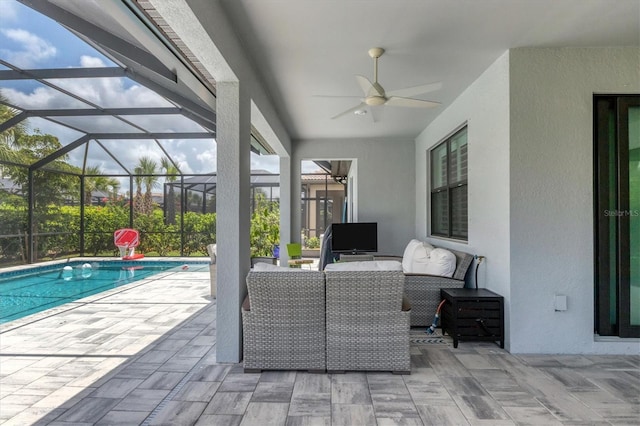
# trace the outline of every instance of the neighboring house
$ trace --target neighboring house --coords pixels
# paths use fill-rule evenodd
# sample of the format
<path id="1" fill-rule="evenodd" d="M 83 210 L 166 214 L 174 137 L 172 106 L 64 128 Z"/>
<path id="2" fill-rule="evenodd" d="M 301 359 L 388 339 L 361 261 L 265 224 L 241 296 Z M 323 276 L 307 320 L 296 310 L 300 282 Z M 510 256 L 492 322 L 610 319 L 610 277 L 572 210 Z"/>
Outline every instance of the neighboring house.
<path id="1" fill-rule="evenodd" d="M 302 191 L 301 196 L 302 203 L 301 214 L 301 225 L 302 233 L 305 238 L 314 237 L 320 237 L 324 232 L 329 224 L 334 223 L 341 223 L 345 221 L 347 212 L 346 187 L 344 183 L 334 180 L 330 174 L 304 174 L 301 178 Z"/>

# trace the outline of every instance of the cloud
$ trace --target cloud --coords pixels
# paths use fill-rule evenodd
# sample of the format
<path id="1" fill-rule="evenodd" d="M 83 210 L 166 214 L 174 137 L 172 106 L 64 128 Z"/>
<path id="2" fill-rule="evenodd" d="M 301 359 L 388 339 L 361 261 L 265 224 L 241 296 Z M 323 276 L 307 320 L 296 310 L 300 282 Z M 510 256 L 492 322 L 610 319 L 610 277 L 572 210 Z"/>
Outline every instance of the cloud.
<path id="1" fill-rule="evenodd" d="M 15 42 L 20 46 L 20 50 L 16 50 L 2 49 L 1 52 L 7 57 L 8 61 L 21 68 L 31 68 L 36 64 L 47 60 L 57 55 L 57 48 L 47 41 L 28 31 L 21 29 L 2 29 L 0 32 L 9 39 Z"/>
<path id="2" fill-rule="evenodd" d="M 16 2 L 10 1 L 0 0 L 0 8 L 2 12 L 2 21 L 6 23 L 10 21 L 17 21 L 18 17 L 18 8 Z"/>
<path id="3" fill-rule="evenodd" d="M 252 154 L 251 159 L 251 170 L 265 170 L 272 173 L 279 173 L 279 168 L 280 160 L 277 155 L 256 155 Z"/>
<path id="4" fill-rule="evenodd" d="M 77 79 L 51 79 L 50 82 L 101 107 L 141 107 L 174 106 L 169 101 L 152 91 L 126 78 L 79 78 Z M 159 141 L 184 174 L 199 174 L 215 172 L 217 168 L 217 147 L 214 139 L 196 139 L 192 140 L 166 139 Z M 47 86 L 40 85 L 35 88 L 21 91 L 15 88 L 7 88 L 2 91 L 11 102 L 22 108 L 33 109 L 86 108 L 90 106 Z M 156 161 L 159 168 L 161 158 L 165 155 L 153 140 L 101 140 L 102 144 L 129 170 L 133 169 L 141 156 L 147 156 Z M 153 132 L 174 132 L 203 131 L 201 126 L 181 115 L 141 115 L 122 117 L 136 125 Z M 136 128 L 109 116 L 102 117 L 60 117 L 56 119 L 80 129 L 96 133 L 113 131 L 132 132 L 140 132 Z M 100 166 L 104 173 L 123 174 L 123 170 L 107 153 L 94 142 L 91 142 L 88 154 L 87 165 Z M 67 128 L 43 119 L 29 119 L 30 123 L 35 124 L 44 133 L 50 133 L 58 137 L 64 145 L 78 138 L 80 134 Z M 251 153 L 251 168 L 265 170 L 275 173 L 279 171 L 279 156 L 259 156 Z M 106 65 L 99 57 L 82 56 L 79 61 L 81 67 L 101 67 Z M 69 162 L 80 167 L 84 160 L 84 149 L 76 149 L 69 153 Z"/>

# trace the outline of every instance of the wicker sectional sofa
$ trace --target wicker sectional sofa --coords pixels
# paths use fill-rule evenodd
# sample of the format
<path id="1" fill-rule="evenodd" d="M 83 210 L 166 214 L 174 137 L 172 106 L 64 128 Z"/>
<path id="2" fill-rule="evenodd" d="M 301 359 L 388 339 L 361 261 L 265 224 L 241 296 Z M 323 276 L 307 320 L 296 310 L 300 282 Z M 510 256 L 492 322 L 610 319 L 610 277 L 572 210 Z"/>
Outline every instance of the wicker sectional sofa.
<path id="1" fill-rule="evenodd" d="M 410 308 L 404 299 L 404 276 L 402 271 L 275 271 L 263 272 L 251 270 L 247 277 L 248 295 L 242 307 L 242 313 L 245 372 L 257 372 L 263 370 L 308 370 L 313 372 L 374 371 L 390 371 L 403 374 L 410 374 L 409 335 Z"/>
<path id="2" fill-rule="evenodd" d="M 397 374 L 410 374 L 409 335 L 409 325 L 410 311 L 407 305 L 403 307 L 404 279 L 402 271 L 326 271 L 327 370 L 331 372 L 358 371 L 391 371 Z"/>
<path id="3" fill-rule="evenodd" d="M 263 272 L 251 271 L 247 277 L 248 295 L 242 307 L 243 338 L 244 348 L 244 368 L 246 372 L 265 370 L 295 370 L 326 371 L 325 274 L 319 271 L 276 272 L 278 271 Z"/>
<path id="4" fill-rule="evenodd" d="M 405 274 L 405 291 L 412 305 L 411 318 L 411 326 L 427 326 L 431 325 L 438 305 L 441 301 L 440 294 L 440 289 L 445 288 L 460 288 L 464 287 L 466 274 L 473 260 L 473 256 L 466 253 L 453 250 L 449 250 L 457 257 L 456 270 L 451 278 L 438 276 L 415 274 Z"/>
<path id="5" fill-rule="evenodd" d="M 452 278 L 432 275 L 405 273 L 405 284 L 404 282 L 405 293 L 411 304 L 411 319 L 410 323 L 412 327 L 424 326 L 428 326 L 432 324 L 437 307 L 440 301 L 440 288 L 462 288 L 465 284 L 465 278 L 470 266 L 474 259 L 473 255 L 459 251 L 449 249 L 456 257 L 456 268 Z M 388 256 L 380 257 L 376 256 L 375 259 L 394 259 L 402 262 L 402 256 Z"/>

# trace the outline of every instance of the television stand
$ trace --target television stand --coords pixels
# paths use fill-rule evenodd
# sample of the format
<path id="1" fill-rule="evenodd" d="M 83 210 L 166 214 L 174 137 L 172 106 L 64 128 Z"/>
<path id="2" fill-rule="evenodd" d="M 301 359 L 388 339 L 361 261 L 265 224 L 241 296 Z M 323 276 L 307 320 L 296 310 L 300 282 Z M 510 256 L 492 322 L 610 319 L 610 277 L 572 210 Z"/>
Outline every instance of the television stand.
<path id="1" fill-rule="evenodd" d="M 371 254 L 340 254 L 340 261 L 343 262 L 365 261 L 373 261 L 375 257 Z"/>

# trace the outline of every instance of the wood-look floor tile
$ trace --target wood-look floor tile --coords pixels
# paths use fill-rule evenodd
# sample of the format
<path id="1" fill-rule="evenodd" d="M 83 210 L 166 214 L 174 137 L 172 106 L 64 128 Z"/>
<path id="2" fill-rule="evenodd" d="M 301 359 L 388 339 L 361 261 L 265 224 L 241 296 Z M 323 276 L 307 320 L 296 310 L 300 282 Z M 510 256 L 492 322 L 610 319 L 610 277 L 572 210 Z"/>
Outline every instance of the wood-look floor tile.
<path id="1" fill-rule="evenodd" d="M 367 374 L 363 372 L 348 372 L 341 374 L 331 374 L 330 379 L 332 384 L 339 383 L 367 383 Z"/>
<path id="2" fill-rule="evenodd" d="M 250 401 L 252 393 L 250 392 L 217 392 L 208 404 L 204 411 L 204 414 L 215 414 L 238 415 L 243 415 Z"/>
<path id="3" fill-rule="evenodd" d="M 289 383 L 293 384 L 295 382 L 297 371 L 265 371 L 260 374 L 260 382 L 276 382 Z"/>
<path id="4" fill-rule="evenodd" d="M 557 393 L 553 396 L 545 397 L 537 397 L 541 404 L 547 408 L 552 414 L 562 421 L 573 420 L 588 420 L 599 421 L 603 419 L 597 412 L 589 408 L 574 398 L 564 393 Z"/>
<path id="5" fill-rule="evenodd" d="M 139 386 L 144 381 L 140 379 L 124 379 L 112 378 L 103 385 L 97 388 L 91 395 L 91 397 L 108 398 L 124 398 L 129 393 Z"/>
<path id="6" fill-rule="evenodd" d="M 274 403 L 250 402 L 240 424 L 242 426 L 269 426 L 284 425 L 286 422 L 289 405 L 288 403 Z"/>
<path id="7" fill-rule="evenodd" d="M 220 426 L 239 426 L 242 420 L 242 415 L 218 415 L 202 414 L 194 426 L 213 426 L 211 425 Z"/>
<path id="8" fill-rule="evenodd" d="M 196 369 L 193 374 L 189 380 L 196 381 L 222 382 L 228 373 L 231 368 L 227 365 L 204 365 Z"/>
<path id="9" fill-rule="evenodd" d="M 176 372 L 155 372 L 147 379 L 139 385 L 139 389 L 156 389 L 163 390 L 172 389 L 184 378 L 185 374 Z"/>
<path id="10" fill-rule="evenodd" d="M 473 353 L 468 354 L 456 354 L 455 356 L 466 369 L 471 370 L 478 369 L 489 370 L 497 368 L 492 364 L 487 356 L 480 355 Z"/>
<path id="11" fill-rule="evenodd" d="M 614 406 L 626 403 L 623 400 L 614 396 L 610 393 L 604 390 L 596 390 L 598 391 L 576 392 L 572 392 L 571 395 L 580 401 L 588 407 L 593 409 L 602 408 L 606 408 L 610 406 Z"/>
<path id="12" fill-rule="evenodd" d="M 453 395 L 480 396 L 488 396 L 488 394 L 480 382 L 473 377 L 443 377 L 442 382 L 448 391 Z"/>
<path id="13" fill-rule="evenodd" d="M 289 416 L 286 421 L 286 426 L 331 426 L 331 416 L 326 416 L 322 417 L 318 416 Z"/>
<path id="14" fill-rule="evenodd" d="M 162 410 L 157 413 L 149 422 L 150 425 L 191 425 L 197 422 L 200 416 L 204 410 L 207 404 L 202 402 L 176 401 L 169 401 Z"/>
<path id="15" fill-rule="evenodd" d="M 419 415 L 415 405 L 411 399 L 403 399 L 383 401 L 375 400 L 374 398 L 373 405 L 376 417 L 415 417 Z"/>
<path id="16" fill-rule="evenodd" d="M 502 407 L 494 400 L 489 396 L 467 395 L 460 395 L 453 397 L 459 407 L 467 419 L 490 420 L 500 420 L 509 419 L 509 417 Z"/>
<path id="17" fill-rule="evenodd" d="M 298 372 L 294 388 L 294 394 L 330 393 L 331 389 L 331 381 L 328 375 L 324 374 L 315 374 L 303 372 Z"/>
<path id="18" fill-rule="evenodd" d="M 256 374 L 230 374 L 225 377 L 219 388 L 219 392 L 252 392 L 255 390 L 260 377 Z"/>
<path id="19" fill-rule="evenodd" d="M 588 380 L 581 374 L 579 370 L 565 367 L 559 368 L 544 368 L 543 371 L 551 377 L 559 382 L 569 391 L 591 391 L 599 389 L 594 383 Z"/>
<path id="20" fill-rule="evenodd" d="M 419 416 L 414 416 L 390 417 L 377 417 L 377 425 L 380 426 L 423 426 L 424 424 Z"/>
<path id="21" fill-rule="evenodd" d="M 416 406 L 422 420 L 425 425 L 442 426 L 456 426 L 469 425 L 467 420 L 457 405 L 449 406 L 445 406 L 438 404 L 427 404 L 425 405 L 421 404 Z"/>
<path id="22" fill-rule="evenodd" d="M 441 376 L 450 376 L 465 377 L 470 375 L 469 371 L 462 364 L 451 352 L 448 348 L 438 348 L 433 350 L 429 349 L 424 349 L 423 351 L 431 367 Z"/>
<path id="23" fill-rule="evenodd" d="M 146 411 L 150 412 L 157 407 L 162 400 L 169 394 L 169 390 L 136 389 L 130 393 L 115 406 L 113 410 L 122 411 Z"/>
<path id="24" fill-rule="evenodd" d="M 176 395 L 171 399 L 178 401 L 209 402 L 220 386 L 220 382 L 206 382 L 188 381 Z"/>
<path id="25" fill-rule="evenodd" d="M 560 426 L 563 424 L 545 408 L 541 406 L 534 407 L 528 406 L 530 407 L 503 407 L 509 416 L 519 425 L 539 425 Z"/>
<path id="26" fill-rule="evenodd" d="M 260 381 L 257 385 L 251 399 L 251 402 L 262 402 L 285 403 L 289 403 L 291 400 L 294 384 L 286 382 L 266 382 Z"/>
<path id="27" fill-rule="evenodd" d="M 120 401 L 119 399 L 105 398 L 98 398 L 88 397 L 83 399 L 64 413 L 56 420 L 61 422 L 74 423 L 92 422 L 103 417 L 107 413 L 113 409 Z"/>
<path id="28" fill-rule="evenodd" d="M 289 416 L 312 416 L 325 417 L 331 415 L 331 396 L 330 392 L 324 393 L 309 393 L 301 394 L 296 392 L 295 387 L 289 409 Z"/>
<path id="29" fill-rule="evenodd" d="M 332 383 L 331 396 L 331 402 L 335 404 L 364 404 L 368 405 L 372 404 L 368 384 L 363 382 L 359 383 L 336 383 Z"/>
<path id="30" fill-rule="evenodd" d="M 617 425 L 636 425 L 640 424 L 640 405 L 625 404 L 623 405 L 612 405 L 608 407 L 596 408 L 594 411 L 598 413 L 599 419 L 605 420 Z M 596 418 L 592 419 L 596 421 Z"/>
<path id="31" fill-rule="evenodd" d="M 134 411 L 110 411 L 98 421 L 95 425 L 98 426 L 127 426 L 140 424 L 147 418 L 149 414 L 148 412 Z"/>
<path id="32" fill-rule="evenodd" d="M 331 426 L 338 426 L 369 425 L 376 425 L 376 418 L 374 412 L 373 406 L 369 405 L 355 404 L 334 404 L 331 405 Z"/>

